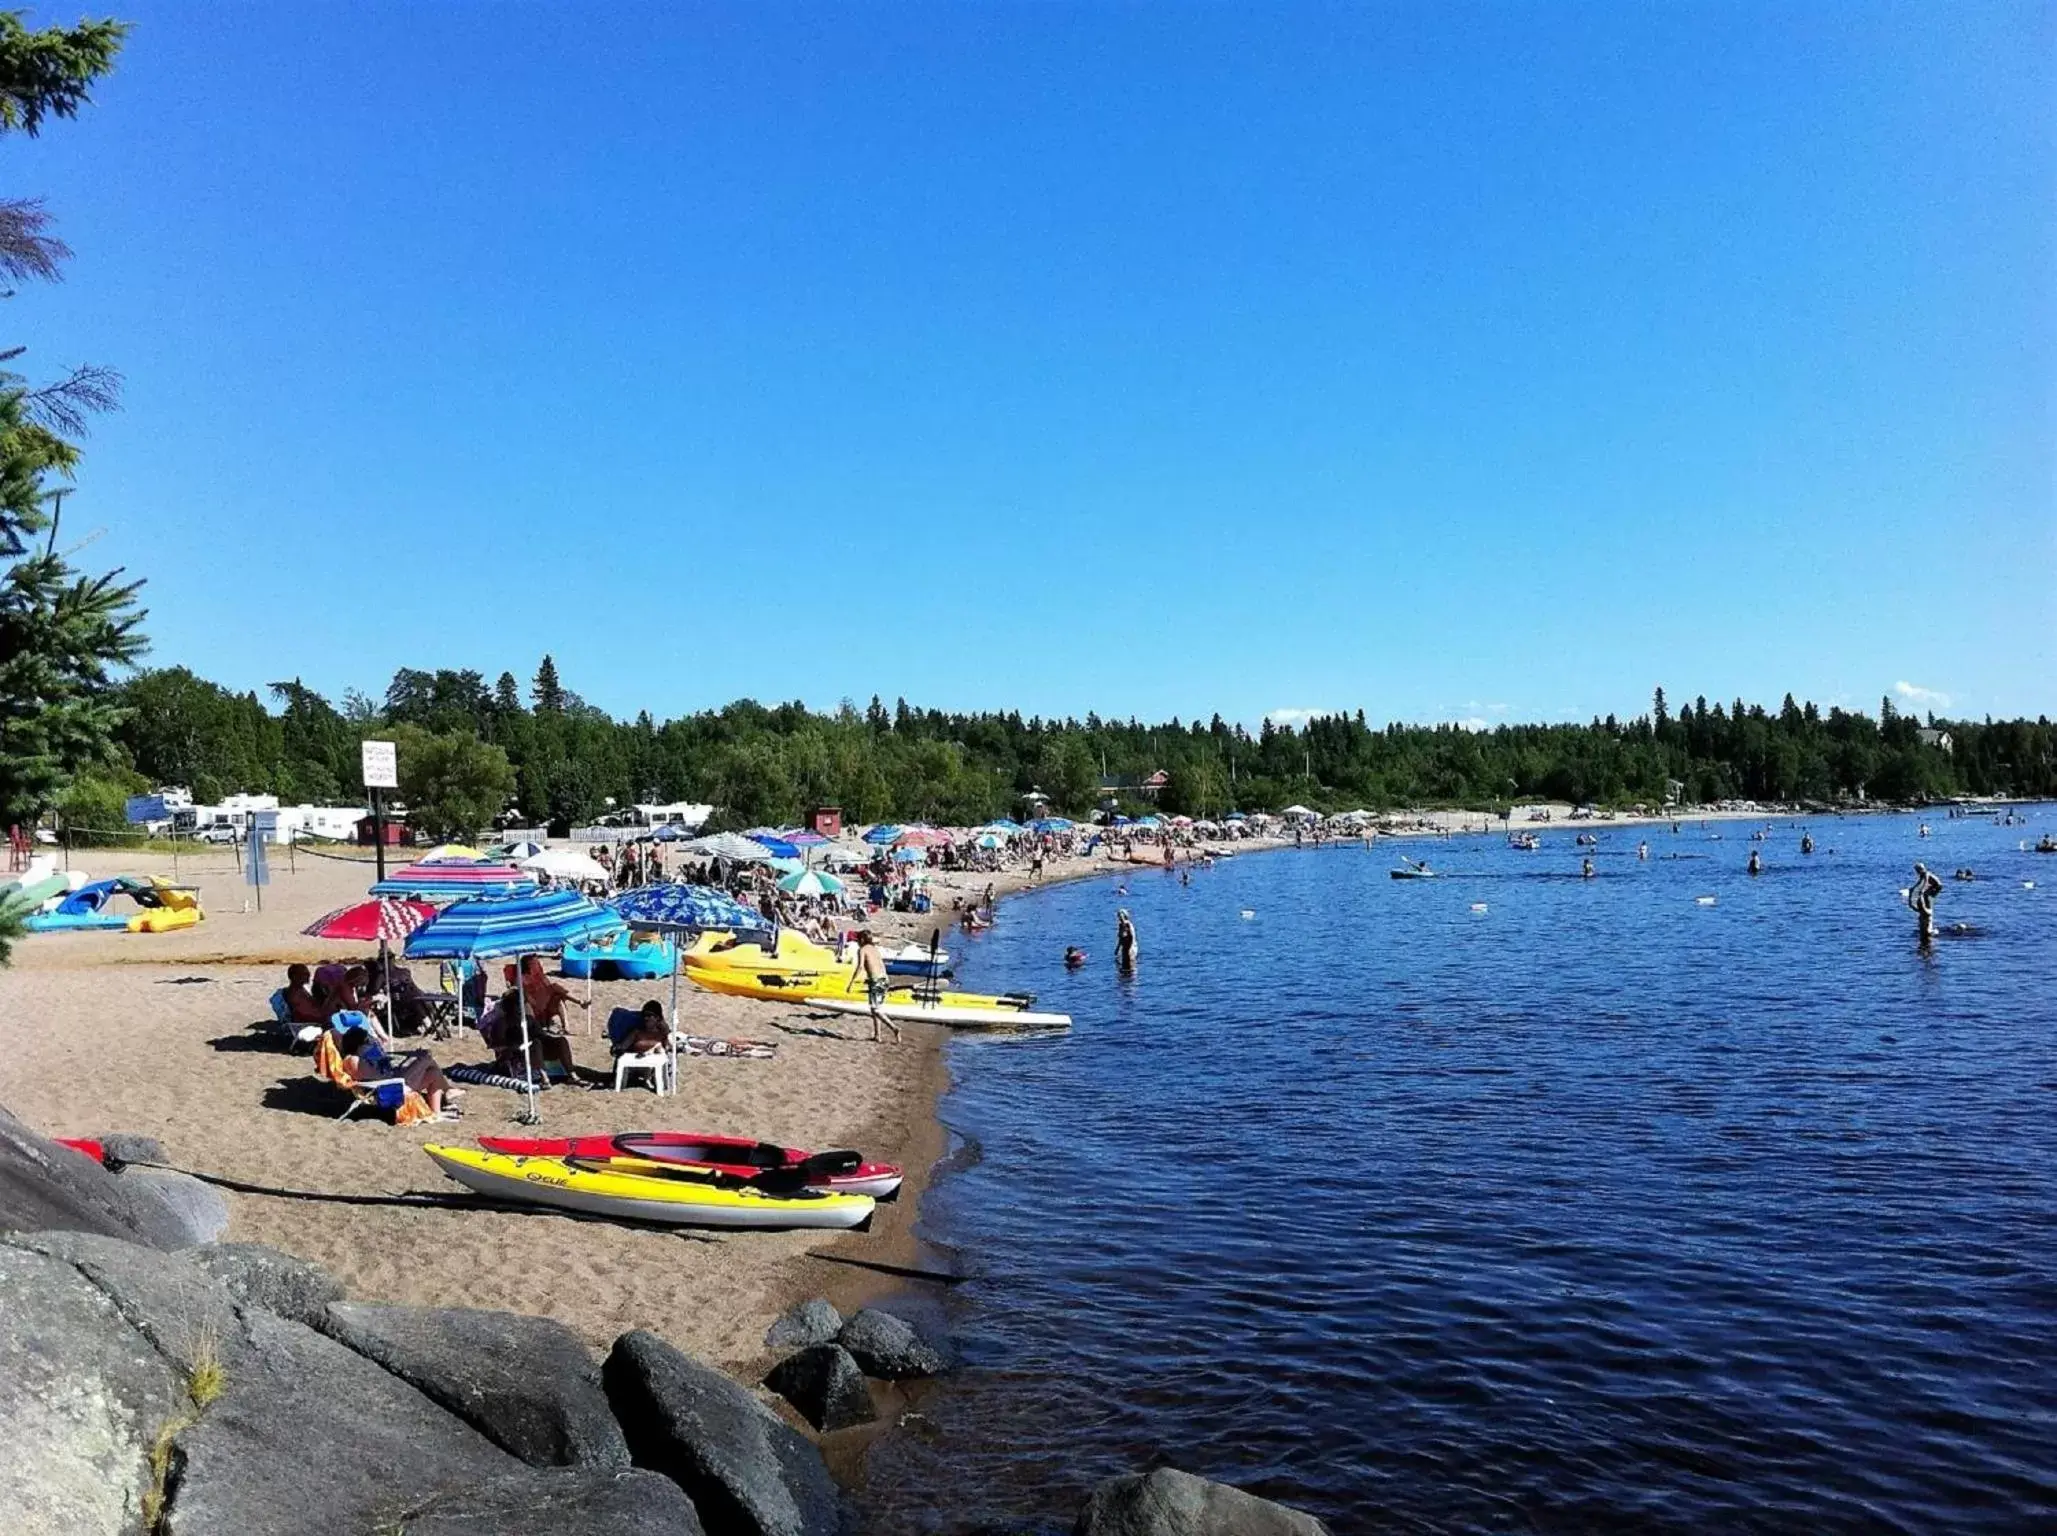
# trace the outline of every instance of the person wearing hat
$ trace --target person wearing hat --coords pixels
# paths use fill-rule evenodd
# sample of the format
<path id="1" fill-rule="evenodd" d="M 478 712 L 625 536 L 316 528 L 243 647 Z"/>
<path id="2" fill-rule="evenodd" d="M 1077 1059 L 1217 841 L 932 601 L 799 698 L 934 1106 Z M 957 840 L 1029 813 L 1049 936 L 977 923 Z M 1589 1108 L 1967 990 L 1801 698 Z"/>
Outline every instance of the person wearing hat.
<path id="1" fill-rule="evenodd" d="M 888 996 L 887 965 L 870 929 L 866 927 L 857 931 L 858 954 L 851 981 L 863 978 L 873 1031 L 871 1038 L 873 1042 L 879 1042 L 881 1025 L 890 1030 L 896 1043 L 900 1038 L 901 1032 L 897 1024 L 885 1015 L 883 1010 Z"/>

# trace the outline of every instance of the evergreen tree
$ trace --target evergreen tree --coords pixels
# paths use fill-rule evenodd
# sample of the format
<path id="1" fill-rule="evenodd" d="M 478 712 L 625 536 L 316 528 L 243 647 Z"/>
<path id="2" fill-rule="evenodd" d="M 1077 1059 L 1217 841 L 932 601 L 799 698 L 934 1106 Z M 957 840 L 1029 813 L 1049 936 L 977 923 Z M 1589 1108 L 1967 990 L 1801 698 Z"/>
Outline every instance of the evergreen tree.
<path id="1" fill-rule="evenodd" d="M 74 473 L 87 415 L 115 404 L 118 375 L 87 366 L 50 385 L 34 389 L 18 374 L 0 371 L 0 823 L 26 822 L 55 801 L 82 770 L 108 761 L 122 715 L 115 674 L 133 664 L 145 647 L 136 595 L 140 582 L 123 582 L 120 570 L 89 578 L 72 569 L 57 546 L 62 491 L 52 492 L 50 478 Z M 15 130 L 34 136 L 48 117 L 69 118 L 87 99 L 87 88 L 110 69 L 126 29 L 110 20 L 30 32 L 15 13 L 0 13 L 0 136 Z M 68 249 L 48 233 L 48 216 L 33 200 L 0 200 L 0 277 L 54 279 Z M 7 362 L 22 355 L 17 347 L 0 355 Z"/>
<path id="2" fill-rule="evenodd" d="M 502 671 L 495 685 L 494 696 L 495 709 L 504 717 L 521 713 L 522 708 L 517 681 L 510 671 Z"/>
<path id="3" fill-rule="evenodd" d="M 543 658 L 532 683 L 531 696 L 534 707 L 541 714 L 563 714 L 566 708 L 567 696 L 560 683 L 554 659 L 547 653 Z"/>

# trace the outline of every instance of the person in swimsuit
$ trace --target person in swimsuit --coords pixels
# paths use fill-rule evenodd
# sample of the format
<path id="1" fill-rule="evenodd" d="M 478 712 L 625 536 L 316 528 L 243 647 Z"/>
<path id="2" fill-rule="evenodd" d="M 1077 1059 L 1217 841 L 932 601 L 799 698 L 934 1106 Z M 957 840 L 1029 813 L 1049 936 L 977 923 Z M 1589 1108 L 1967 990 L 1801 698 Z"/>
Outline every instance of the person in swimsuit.
<path id="1" fill-rule="evenodd" d="M 1915 879 L 1908 892 L 1908 906 L 1916 912 L 1918 923 L 1918 936 L 1924 943 L 1934 937 L 1933 902 L 1943 889 L 1941 880 L 1927 869 L 1923 863 L 1917 862 L 1915 866 Z"/>
<path id="2" fill-rule="evenodd" d="M 1134 969 L 1139 946 L 1133 922 L 1127 909 L 1119 909 L 1117 916 L 1117 928 L 1115 946 L 1117 967 L 1125 972 Z"/>
<path id="3" fill-rule="evenodd" d="M 890 1030 L 895 1041 L 901 1038 L 900 1028 L 883 1011 L 888 995 L 888 974 L 885 960 L 870 930 L 866 928 L 857 931 L 858 951 L 852 981 L 862 978 L 865 984 L 867 1005 L 873 1028 L 872 1041 L 879 1042 L 881 1025 Z"/>

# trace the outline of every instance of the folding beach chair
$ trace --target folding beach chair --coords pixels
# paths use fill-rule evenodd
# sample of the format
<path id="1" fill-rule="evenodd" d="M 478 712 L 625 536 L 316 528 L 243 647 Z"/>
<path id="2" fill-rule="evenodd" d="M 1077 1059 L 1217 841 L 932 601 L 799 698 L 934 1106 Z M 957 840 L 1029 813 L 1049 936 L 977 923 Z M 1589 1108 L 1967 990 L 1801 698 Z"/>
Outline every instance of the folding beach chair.
<path id="1" fill-rule="evenodd" d="M 389 1112 L 396 1126 L 404 1126 L 435 1117 L 424 1098 L 406 1086 L 405 1080 L 397 1076 L 365 1082 L 354 1078 L 345 1066 L 334 1031 L 324 1030 L 315 1045 L 313 1068 L 317 1077 L 344 1092 L 350 1099 L 339 1119 L 346 1120 L 362 1109 Z"/>

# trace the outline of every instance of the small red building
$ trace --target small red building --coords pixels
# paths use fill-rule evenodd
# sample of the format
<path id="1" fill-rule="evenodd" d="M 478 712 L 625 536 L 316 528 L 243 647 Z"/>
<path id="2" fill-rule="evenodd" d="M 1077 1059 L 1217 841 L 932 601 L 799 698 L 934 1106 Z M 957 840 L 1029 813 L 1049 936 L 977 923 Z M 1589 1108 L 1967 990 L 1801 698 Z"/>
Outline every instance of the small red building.
<path id="1" fill-rule="evenodd" d="M 411 834 L 404 822 L 389 816 L 384 819 L 384 841 L 387 846 L 402 846 L 411 842 Z M 372 846 L 378 841 L 377 820 L 368 815 L 356 821 L 356 843 L 361 846 Z"/>
<path id="2" fill-rule="evenodd" d="M 837 806 L 819 806 L 810 810 L 807 817 L 809 827 L 819 835 L 833 839 L 840 837 L 843 825 L 841 808 Z"/>

